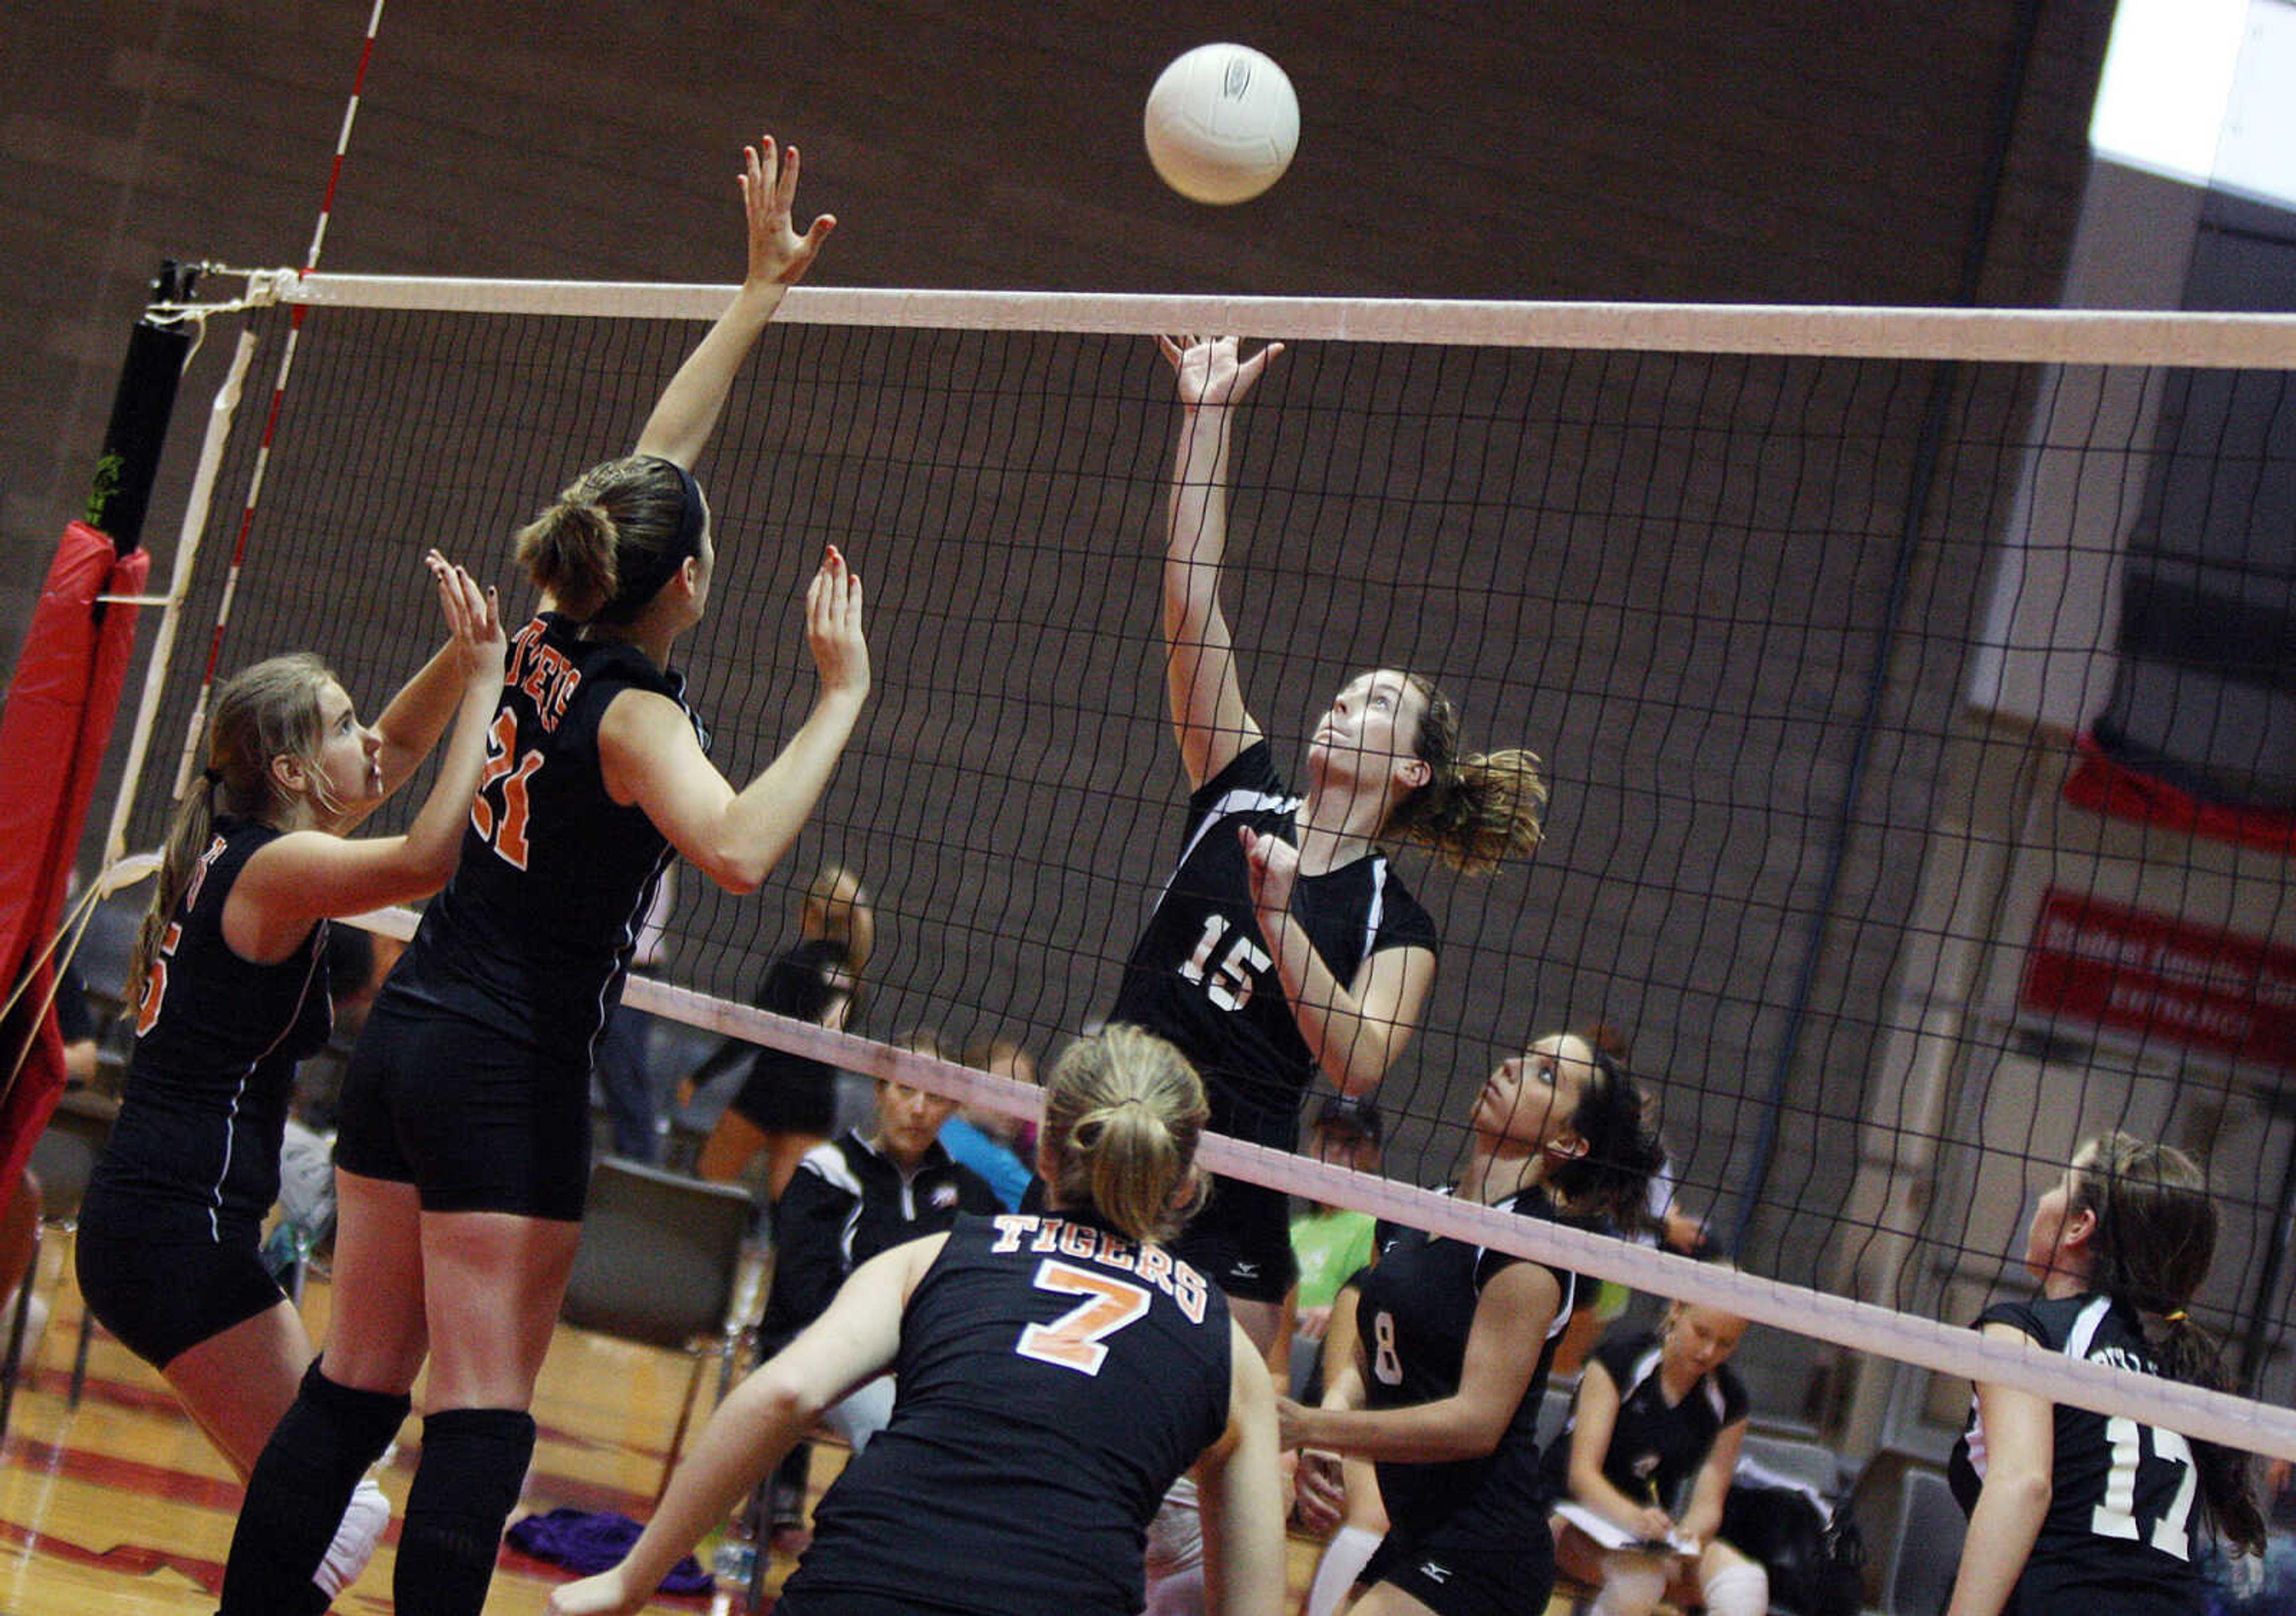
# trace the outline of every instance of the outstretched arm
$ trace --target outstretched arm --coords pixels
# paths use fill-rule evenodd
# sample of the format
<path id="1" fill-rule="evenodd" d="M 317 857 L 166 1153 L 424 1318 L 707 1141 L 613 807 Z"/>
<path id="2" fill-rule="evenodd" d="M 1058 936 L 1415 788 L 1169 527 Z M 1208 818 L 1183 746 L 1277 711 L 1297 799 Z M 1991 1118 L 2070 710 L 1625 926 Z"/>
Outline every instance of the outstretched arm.
<path id="1" fill-rule="evenodd" d="M 714 428 L 736 372 L 776 309 L 788 286 L 802 279 L 836 222 L 832 215 L 821 215 L 801 236 L 793 227 L 792 209 L 800 168 L 799 152 L 793 145 L 779 152 L 771 135 L 764 135 L 756 148 L 744 147 L 744 170 L 739 177 L 747 223 L 748 271 L 732 303 L 675 374 L 641 433 L 636 453 L 662 457 L 691 469 Z"/>
<path id="2" fill-rule="evenodd" d="M 863 623 L 862 584 L 832 546 L 807 593 L 807 632 L 821 683 L 812 712 L 767 768 L 738 793 L 703 754 L 686 714 L 673 700 L 651 692 L 627 691 L 615 696 L 600 726 L 601 770 L 610 795 L 618 802 L 637 803 L 677 850 L 731 892 L 753 891 L 794 840 L 815 805 L 855 726 L 871 680 Z"/>
<path id="3" fill-rule="evenodd" d="M 551 1616 L 614 1616 L 640 1610 L 678 1560 L 802 1440 L 821 1411 L 892 1364 L 898 1351 L 901 1317 L 910 1293 L 946 1240 L 938 1235 L 896 1247 L 857 1269 L 822 1318 L 744 1382 L 719 1406 L 675 1475 L 653 1518 L 619 1567 L 558 1589 L 546 1608 Z"/>
<path id="4" fill-rule="evenodd" d="M 494 590 L 482 590 L 468 572 L 432 551 L 426 556 L 450 630 L 449 650 L 432 660 L 452 667 L 461 698 L 455 732 L 428 796 L 407 831 L 398 835 L 350 840 L 331 830 L 298 830 L 281 836 L 251 856 L 225 906 L 226 939 L 242 957 L 273 963 L 293 952 L 316 920 L 357 914 L 428 895 L 441 887 L 453 872 L 485 756 L 487 733 L 501 693 L 507 644 Z"/>
<path id="5" fill-rule="evenodd" d="M 1228 465 L 1235 407 L 1283 345 L 1272 342 L 1246 360 L 1239 357 L 1237 339 L 1158 338 L 1159 349 L 1174 368 L 1181 419 L 1167 520 L 1162 593 L 1168 699 L 1177 742 L 1192 788 L 1201 786 L 1260 736 L 1259 727 L 1244 706 L 1230 631 L 1218 596 L 1227 536 Z"/>

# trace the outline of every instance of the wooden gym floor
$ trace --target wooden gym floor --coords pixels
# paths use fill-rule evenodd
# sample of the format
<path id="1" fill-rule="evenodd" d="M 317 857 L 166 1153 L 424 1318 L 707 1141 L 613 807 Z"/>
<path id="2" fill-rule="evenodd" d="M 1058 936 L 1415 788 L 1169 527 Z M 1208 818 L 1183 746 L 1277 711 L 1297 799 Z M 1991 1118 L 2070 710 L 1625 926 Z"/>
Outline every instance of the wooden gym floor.
<path id="1" fill-rule="evenodd" d="M 76 1285 L 56 1277 L 70 1243 L 52 1232 L 42 1247 L 40 1290 L 53 1308 L 0 1446 L 0 1616 L 174 1616 L 213 1612 L 240 1493 L 233 1474 L 181 1411 L 159 1377 L 99 1330 L 94 1335 L 86 1392 L 77 1410 L 66 1406 L 70 1366 L 81 1315 Z M 540 1378 L 534 1412 L 541 1431 L 519 1515 L 563 1505 L 645 1517 L 689 1372 L 685 1358 L 561 1326 Z M 487 1616 L 537 1616 L 562 1573 L 504 1546 L 486 1609 Z M 374 1616 L 388 1610 L 397 1521 L 365 1575 L 332 1608 L 342 1616 Z M 381 1471 L 380 1482 L 397 1509 L 403 1505 L 421 1425 L 409 1422 L 405 1445 Z M 657 1599 L 650 1610 L 726 1612 L 739 1604 L 724 1595 Z M 1295 1600 L 1312 1575 L 1316 1546 L 1295 1538 L 1289 1559 Z M 313 1279 L 304 1306 L 315 1334 L 323 1340 L 328 1303 L 324 1280 Z M 838 1449 L 816 1446 L 815 1484 L 824 1484 L 843 1457 Z M 714 1390 L 714 1375 L 705 1375 L 704 1404 Z"/>

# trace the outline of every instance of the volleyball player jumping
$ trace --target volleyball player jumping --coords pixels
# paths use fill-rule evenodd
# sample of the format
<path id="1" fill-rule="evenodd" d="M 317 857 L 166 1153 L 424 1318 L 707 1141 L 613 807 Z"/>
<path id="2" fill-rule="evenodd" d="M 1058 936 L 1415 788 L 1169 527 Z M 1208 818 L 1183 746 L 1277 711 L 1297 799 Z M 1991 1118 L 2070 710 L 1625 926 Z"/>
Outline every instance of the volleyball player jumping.
<path id="1" fill-rule="evenodd" d="M 1537 848 L 1545 787 L 1529 752 L 1463 753 L 1453 704 L 1420 675 L 1381 668 L 1350 680 L 1316 724 L 1307 752 L 1307 790 L 1298 794 L 1279 775 L 1262 728 L 1248 709 L 1219 594 L 1226 546 L 1228 470 L 1235 409 L 1283 345 L 1242 357 L 1235 338 L 1158 340 L 1175 373 L 1182 416 L 1165 535 L 1162 595 L 1168 701 L 1191 795 L 1182 857 L 1129 959 L 1111 1019 L 1143 1025 L 1174 1041 L 1204 1075 L 1214 1131 L 1290 1151 L 1305 1094 L 1318 1071 L 1349 1095 L 1375 1089 L 1417 1028 L 1436 971 L 1438 930 L 1379 851 L 1382 841 L 1418 841 L 1461 870 L 1480 874 Z M 1251 1184 L 1223 1179 L 1176 1248 L 1218 1283 L 1263 1350 L 1274 1341 L 1293 1274 L 1285 1195 Z"/>
<path id="2" fill-rule="evenodd" d="M 800 235 L 791 223 L 800 159 L 767 138 L 744 156 L 748 275 L 731 305 L 671 380 L 629 456 L 592 468 L 519 535 L 518 553 L 546 609 L 516 635 L 457 875 L 434 903 L 377 1001 L 343 1087 L 333 1324 L 326 1349 L 257 1466 L 232 1547 L 222 1602 L 226 1613 L 293 1612 L 352 1484 L 395 1432 L 428 1354 L 422 1456 L 408 1497 L 394 1578 L 398 1611 L 472 1616 L 483 1606 L 504 1520 L 519 1495 L 536 1433 L 528 1408 L 576 1248 L 587 1179 L 590 1047 L 619 988 L 640 917 L 673 850 L 732 891 L 752 890 L 799 833 L 850 735 L 870 685 L 860 584 L 832 548 L 808 588 L 805 627 L 821 684 L 812 712 L 767 771 L 738 792 L 710 763 L 669 655 L 705 611 L 715 559 L 707 506 L 689 468 L 716 424 L 735 371 L 833 225 L 825 215 Z"/>

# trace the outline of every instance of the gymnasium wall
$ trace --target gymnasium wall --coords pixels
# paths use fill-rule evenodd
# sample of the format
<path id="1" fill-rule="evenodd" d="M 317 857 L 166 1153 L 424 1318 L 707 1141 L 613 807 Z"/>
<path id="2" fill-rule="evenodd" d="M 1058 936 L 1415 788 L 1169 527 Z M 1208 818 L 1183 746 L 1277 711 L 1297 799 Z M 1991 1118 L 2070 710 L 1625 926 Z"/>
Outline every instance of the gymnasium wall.
<path id="1" fill-rule="evenodd" d="M 1534 9 L 1431 4 L 945 5 L 912 2 L 755 7 L 578 4 L 388 11 L 324 261 L 339 270 L 727 282 L 738 274 L 732 152 L 761 126 L 800 141 L 809 164 L 804 202 L 842 219 L 819 275 L 824 283 L 1389 295 L 1882 303 L 2053 303 L 2085 171 L 2082 135 L 2109 4 L 1840 6 L 1803 0 L 1717 14 L 1562 0 Z M 151 266 L 163 254 L 272 264 L 302 258 L 368 6 L 346 2 L 289 7 L 226 3 L 11 14 L 0 132 L 12 174 L 0 220 L 25 274 L 5 314 L 16 360 L 4 378 L 0 648 L 12 657 L 30 589 L 94 459 L 119 351 Z M 1656 759 L 1594 699 L 1533 712 L 1535 734 L 1480 717 L 1476 736 L 1562 752 L 1581 792 L 1572 842 L 1633 865 L 1621 838 L 1685 861 L 1680 879 L 1767 914 L 1760 937 L 1734 933 L 1740 911 L 1677 938 L 1663 890 L 1615 913 L 1566 859 L 1535 875 L 1541 1002 L 1454 977 L 1452 1020 L 1480 1033 L 1605 1010 L 1725 1091 L 1763 1085 L 1766 1027 L 1700 1012 L 1716 998 L 1776 1003 L 1801 940 L 1777 919 L 1779 897 L 1808 898 L 1824 832 L 1685 841 L 1641 788 Z M 1264 201 L 1231 212 L 1186 205 L 1157 185 L 1138 152 L 1136 106 L 1158 65 L 1187 45 L 1225 34 L 1270 50 L 1300 86 L 1306 134 L 1294 171 Z M 1873 1008 L 1810 1037 L 1799 1083 L 1844 1085 L 1833 1136 L 1796 1139 L 1795 1198 L 1833 1207 L 1895 951 L 1879 925 L 1824 957 L 1824 1001 Z M 1838 748 L 1868 646 L 1850 635 L 1825 660 L 1767 656 L 1744 665 L 1747 708 L 1794 707 Z M 1616 690 L 1694 678 L 1661 644 L 1633 641 L 1634 573 L 1587 581 L 1618 595 L 1554 662 L 1613 657 Z M 1895 398 L 1861 405 L 1863 521 L 1886 535 L 1921 412 Z M 1869 916 L 1909 909 L 1919 855 L 1875 838 L 1853 848 L 1845 890 Z M 1655 961 L 1689 1008 L 1599 1001 L 1621 966 Z M 1950 702 L 1959 669 L 1927 652 L 1900 700 Z M 1287 731 L 1329 671 L 1304 662 L 1268 701 Z M 153 537 L 162 553 L 191 456 L 187 439 L 163 477 Z M 1776 776 L 1749 762 L 1721 800 L 1755 814 Z M 1839 753 L 1797 759 L 1813 802 L 1841 782 Z M 1877 578 L 1841 575 L 1851 622 L 1871 628 Z M 1703 587 L 1694 570 L 1660 580 L 1670 611 Z M 182 414 L 194 430 L 215 372 L 210 361 Z M 1521 678 L 1499 646 L 1472 678 Z M 1745 587 L 1789 595 L 1798 574 L 1783 568 Z M 1676 1122 L 1727 1134 L 1745 1120 L 1698 1114 Z M 2020 54 L 2019 14 L 2038 10 L 2030 53 Z"/>

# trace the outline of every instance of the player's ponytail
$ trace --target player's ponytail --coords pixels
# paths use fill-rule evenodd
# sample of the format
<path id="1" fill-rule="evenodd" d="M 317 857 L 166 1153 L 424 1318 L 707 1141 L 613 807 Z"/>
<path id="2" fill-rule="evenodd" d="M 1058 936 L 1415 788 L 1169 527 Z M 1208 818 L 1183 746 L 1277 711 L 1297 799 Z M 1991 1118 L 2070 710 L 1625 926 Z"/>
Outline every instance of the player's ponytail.
<path id="1" fill-rule="evenodd" d="M 2068 1213 L 2087 1210 L 2095 1217 L 2087 1283 L 2138 1312 L 2167 1377 L 2216 1391 L 2234 1390 L 2211 1333 L 2189 1316 L 2189 1305 L 2209 1274 L 2218 1235 L 2218 1217 L 2202 1170 L 2185 1153 L 2116 1131 L 2091 1138 L 2075 1153 L 2069 1178 Z M 2217 1444 L 2194 1439 L 2190 1447 L 2208 1515 L 2223 1537 L 2245 1553 L 2262 1554 L 2267 1532 L 2243 1455 Z"/>
<path id="2" fill-rule="evenodd" d="M 209 840 L 217 816 L 258 817 L 276 804 L 280 792 L 269 766 L 279 756 L 315 761 L 322 739 L 321 693 L 332 677 L 324 661 L 310 653 L 291 653 L 257 663 L 226 681 L 216 693 L 208 726 L 205 768 L 189 784 L 170 821 L 151 901 L 139 929 L 126 981 L 139 997 Z M 308 770 L 324 807 L 328 807 L 324 781 L 314 765 Z"/>
<path id="3" fill-rule="evenodd" d="M 1129 1239 L 1143 1242 L 1168 1238 L 1200 1205 L 1208 1184 L 1193 1158 L 1209 1112 L 1201 1084 L 1193 1068 L 1173 1046 L 1137 1028 L 1119 1024 L 1070 1044 L 1055 1065 L 1046 1089 L 1044 1157 L 1052 1199 L 1059 1208 L 1092 1212 Z"/>
<path id="4" fill-rule="evenodd" d="M 1466 874 L 1488 874 L 1510 857 L 1529 857 L 1540 844 L 1546 790 L 1538 757 L 1524 750 L 1472 754 L 1461 751 L 1458 715 L 1455 704 L 1424 676 L 1406 675 L 1423 701 L 1414 743 L 1414 755 L 1430 766 L 1431 779 L 1391 808 L 1383 833 L 1397 839 L 1427 847 L 1447 864 Z"/>
<path id="5" fill-rule="evenodd" d="M 533 583 L 551 595 L 558 610 L 578 622 L 627 623 L 649 603 L 684 560 L 698 554 L 707 513 L 698 487 L 685 468 L 659 456 L 641 455 L 602 463 L 585 472 L 516 535 L 514 555 Z"/>
<path id="6" fill-rule="evenodd" d="M 1649 1183 L 1665 1163 L 1665 1152 L 1648 1125 L 1644 1093 L 1625 1064 L 1586 1033 L 1569 1035 L 1585 1046 L 1594 1072 L 1583 1086 L 1570 1126 L 1585 1146 L 1581 1153 L 1550 1167 L 1543 1181 L 1568 1213 L 1603 1218 L 1615 1233 L 1632 1235 L 1645 1232 L 1649 1223 Z"/>

